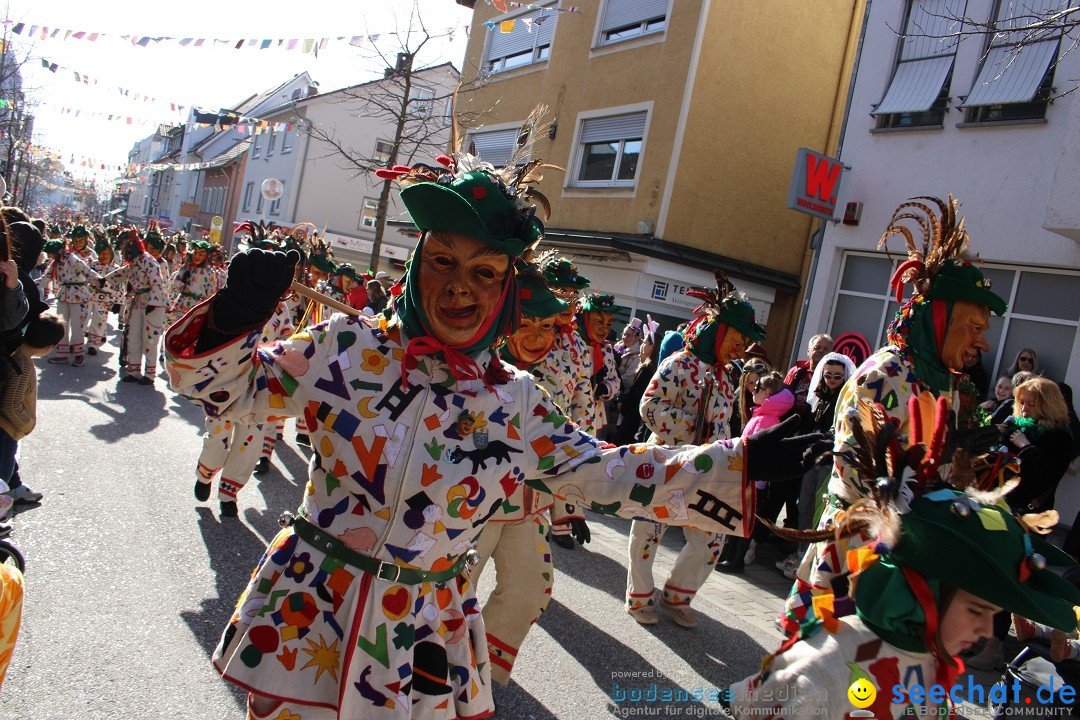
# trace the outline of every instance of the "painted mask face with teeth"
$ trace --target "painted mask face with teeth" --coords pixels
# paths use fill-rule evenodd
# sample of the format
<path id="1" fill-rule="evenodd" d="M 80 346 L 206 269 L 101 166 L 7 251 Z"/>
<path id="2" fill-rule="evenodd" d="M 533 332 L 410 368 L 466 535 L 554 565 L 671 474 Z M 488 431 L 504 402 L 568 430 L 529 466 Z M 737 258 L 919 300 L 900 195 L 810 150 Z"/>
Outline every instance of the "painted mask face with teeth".
<path id="1" fill-rule="evenodd" d="M 432 335 L 438 340 L 450 346 L 462 346 L 474 341 L 481 328 L 497 311 L 504 287 L 509 261 L 508 256 L 477 239 L 451 232 L 430 232 L 426 238 L 421 252 L 419 277 L 422 290 L 420 301 Z"/>
<path id="2" fill-rule="evenodd" d="M 519 326 L 519 330 L 507 339 L 507 346 L 514 357 L 523 362 L 532 365 L 540 363 L 549 353 L 555 342 L 555 317 L 539 318 L 529 315 L 522 315 Z"/>

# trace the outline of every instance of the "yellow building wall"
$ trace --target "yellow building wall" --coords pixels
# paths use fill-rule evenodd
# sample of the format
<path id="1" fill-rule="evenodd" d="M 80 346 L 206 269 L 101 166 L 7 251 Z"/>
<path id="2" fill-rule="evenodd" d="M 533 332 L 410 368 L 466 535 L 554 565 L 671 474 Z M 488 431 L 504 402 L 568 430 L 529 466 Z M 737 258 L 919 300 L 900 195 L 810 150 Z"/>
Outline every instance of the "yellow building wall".
<path id="1" fill-rule="evenodd" d="M 693 47 L 691 41 L 700 16 L 702 0 L 677 0 L 671 14 L 666 41 L 632 40 L 604 50 L 592 51 L 599 3 L 580 4 L 581 13 L 559 13 L 546 70 L 527 68 L 494 75 L 479 90 L 463 93 L 458 105 L 468 113 L 480 113 L 475 124 L 494 124 L 523 120 L 537 103 L 549 106 L 548 118 L 558 121 L 555 141 L 542 140 L 533 156 L 566 168 L 566 172 L 548 171 L 540 189 L 552 200 L 551 226 L 635 234 L 639 219 L 657 220 Z M 648 132 L 636 187 L 633 191 L 565 188 L 570 168 L 575 127 L 580 112 L 652 101 Z M 491 6 L 478 1 L 462 78 L 474 80 L 486 46 L 487 31 L 482 22 L 498 14 Z"/>
<path id="2" fill-rule="evenodd" d="M 846 96 L 853 47 L 861 24 L 861 0 L 832 0 L 810 3 L 792 1 L 769 4 L 770 12 L 761 12 L 761 4 L 712 2 L 702 46 L 663 239 L 799 275 L 814 218 L 785 207 L 797 149 L 802 146 L 824 154 L 832 151 Z"/>

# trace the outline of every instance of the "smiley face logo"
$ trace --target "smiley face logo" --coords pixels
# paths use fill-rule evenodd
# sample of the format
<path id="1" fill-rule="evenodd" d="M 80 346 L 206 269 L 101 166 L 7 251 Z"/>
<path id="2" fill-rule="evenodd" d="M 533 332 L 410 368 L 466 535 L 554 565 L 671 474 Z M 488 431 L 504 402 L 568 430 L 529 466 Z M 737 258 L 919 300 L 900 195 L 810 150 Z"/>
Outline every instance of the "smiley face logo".
<path id="1" fill-rule="evenodd" d="M 873 704 L 876 698 L 876 688 L 869 681 L 864 678 L 860 678 L 851 684 L 848 690 L 848 697 L 851 703 L 857 708 L 864 709 Z"/>

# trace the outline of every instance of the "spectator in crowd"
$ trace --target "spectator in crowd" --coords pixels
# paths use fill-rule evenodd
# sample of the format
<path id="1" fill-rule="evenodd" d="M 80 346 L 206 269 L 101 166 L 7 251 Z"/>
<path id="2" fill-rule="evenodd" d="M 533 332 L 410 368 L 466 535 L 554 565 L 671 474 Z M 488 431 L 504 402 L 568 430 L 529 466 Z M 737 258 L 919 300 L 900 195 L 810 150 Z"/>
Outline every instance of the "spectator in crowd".
<path id="1" fill-rule="evenodd" d="M 390 293 L 390 289 L 395 283 L 395 279 L 387 271 L 378 271 L 373 278 L 378 281 L 387 295 Z"/>
<path id="2" fill-rule="evenodd" d="M 1006 373 L 1011 377 L 1020 372 L 1028 372 L 1038 374 L 1039 370 L 1038 357 L 1036 353 L 1033 349 L 1025 347 L 1018 352 L 1012 364 Z"/>
<path id="3" fill-rule="evenodd" d="M 978 350 L 976 355 L 970 357 L 966 360 L 963 372 L 973 384 L 978 391 L 977 398 L 985 398 L 989 390 L 989 377 L 983 365 L 982 359 L 983 355 L 981 350 Z"/>
<path id="4" fill-rule="evenodd" d="M 1021 383 L 1014 391 L 1013 414 L 1005 424 L 1004 431 L 1009 449 L 1020 458 L 1020 484 L 1004 498 L 1016 514 L 1040 513 L 1054 509 L 1056 489 L 1071 460 L 1072 440 L 1068 427 L 1068 412 L 1064 400 L 1056 383 L 1046 378 L 1035 377 Z M 1008 634 L 1011 618 L 1007 612 L 1000 612 L 994 617 L 994 634 L 979 653 L 969 659 L 967 664 L 978 669 L 994 669 L 1004 665 L 1003 642 Z"/>
<path id="5" fill-rule="evenodd" d="M 639 362 L 636 372 L 629 382 L 623 384 L 620 399 L 621 414 L 612 442 L 621 446 L 636 442 L 644 442 L 648 436 L 648 429 L 643 427 L 639 407 L 642 396 L 652 379 L 658 367 L 659 344 L 656 337 L 658 324 L 648 316 L 642 328 L 643 335 L 639 350 Z"/>
<path id="6" fill-rule="evenodd" d="M 759 377 L 752 387 L 752 398 L 754 406 L 751 419 L 743 425 L 741 436 L 744 440 L 759 432 L 779 424 L 784 416 L 791 411 L 794 404 L 794 396 L 784 385 L 782 376 L 777 371 L 770 371 Z M 717 570 L 723 573 L 741 573 L 746 565 L 755 560 L 757 542 L 765 540 L 770 533 L 764 525 L 757 524 L 750 538 L 727 537 L 724 550 L 731 544 L 730 554 L 717 565 Z M 769 483 L 757 480 L 756 485 L 758 502 L 757 507 L 757 516 L 774 523 L 786 500 L 789 481 Z"/>
<path id="7" fill-rule="evenodd" d="M 795 409 L 800 415 L 805 416 L 809 410 L 808 399 L 811 378 L 817 365 L 825 355 L 833 351 L 834 341 L 830 335 L 822 333 L 813 336 L 810 340 L 807 347 L 808 360 L 798 360 L 794 366 L 790 368 L 784 379 L 785 385 L 793 394 L 795 398 Z"/>
<path id="8" fill-rule="evenodd" d="M 55 315 L 47 313 L 34 318 L 27 327 L 22 342 L 11 356 L 12 369 L 0 392 L 0 487 L 12 503 L 25 501 L 32 492 L 24 485 L 9 489 L 8 483 L 15 470 L 17 443 L 32 431 L 36 423 L 37 375 L 33 360 L 50 352 L 64 337 L 65 330 L 63 321 Z"/>
<path id="9" fill-rule="evenodd" d="M 1012 395 L 1013 387 L 1010 376 L 1004 376 L 999 377 L 994 387 L 994 396 L 979 405 L 993 417 L 1002 407 L 1008 407 L 1011 415 L 1011 407 L 1013 399 Z"/>
<path id="10" fill-rule="evenodd" d="M 388 297 L 383 287 L 378 280 L 372 280 L 367 283 L 368 302 L 364 310 L 365 314 L 372 315 L 376 315 L 382 312 L 387 307 Z"/>
<path id="11" fill-rule="evenodd" d="M 1037 377 L 1034 373 L 1026 371 L 1022 371 L 1012 375 L 1010 383 L 1011 387 L 1008 402 L 1002 403 L 995 409 L 991 416 L 991 424 L 998 425 L 1003 425 L 1013 414 L 1014 397 L 1015 389 L 1028 380 Z"/>
<path id="12" fill-rule="evenodd" d="M 689 323 L 682 323 L 673 331 L 667 331 L 661 341 L 657 363 L 663 362 L 668 356 L 681 349 L 685 346 L 685 339 L 684 335 Z"/>
<path id="13" fill-rule="evenodd" d="M 821 432 L 829 441 L 833 438 L 835 412 L 842 389 L 846 383 L 855 373 L 856 368 L 852 360 L 842 353 L 830 352 L 824 356 L 817 366 L 811 379 L 808 399 L 809 411 L 804 418 L 802 427 L 812 432 Z M 797 507 L 798 529 L 809 530 L 817 526 L 820 510 L 818 503 L 824 485 L 830 474 L 830 466 L 818 465 L 809 470 L 801 480 Z M 794 580 L 799 563 L 809 547 L 808 543 L 800 543 L 795 552 L 777 563 L 776 567 L 790 580 Z"/>
<path id="14" fill-rule="evenodd" d="M 640 360 L 640 351 L 642 343 L 642 318 L 634 318 L 624 328 L 619 342 L 613 346 L 617 357 L 616 361 L 621 384 L 627 386 L 632 383 Z"/>

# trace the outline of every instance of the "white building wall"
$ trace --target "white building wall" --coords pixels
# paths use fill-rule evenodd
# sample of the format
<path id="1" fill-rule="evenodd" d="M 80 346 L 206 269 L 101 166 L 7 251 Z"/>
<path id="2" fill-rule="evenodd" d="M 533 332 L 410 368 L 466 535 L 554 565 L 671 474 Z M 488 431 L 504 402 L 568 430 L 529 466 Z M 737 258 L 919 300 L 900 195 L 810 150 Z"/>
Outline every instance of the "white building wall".
<path id="1" fill-rule="evenodd" d="M 847 166 L 836 206 L 842 209 L 848 201 L 863 203 L 860 225 L 829 224 L 826 230 L 817 268 L 812 280 L 806 325 L 798 346 L 804 348 L 811 335 L 830 329 L 837 302 L 845 253 L 873 251 L 896 206 L 909 198 L 921 195 L 958 197 L 972 239 L 971 250 L 1004 276 L 1029 271 L 1032 278 L 1059 279 L 1080 288 L 1080 208 L 1075 189 L 1080 181 L 1080 96 L 1076 92 L 1049 104 L 1045 122 L 958 127 L 965 114 L 956 107 L 971 90 L 986 43 L 980 36 L 965 37 L 959 45 L 944 127 L 871 132 L 876 123 L 869 113 L 884 95 L 894 71 L 898 40 L 892 28 L 903 28 L 906 2 L 872 4 L 841 159 Z M 1060 357 L 1051 378 L 1080 388 L 1080 343 L 1075 342 L 1080 313 L 1073 317 L 1071 293 L 1060 297 L 1073 325 L 1054 326 L 1053 338 L 1042 350 Z M 1058 507 L 1064 521 L 1070 521 L 1080 504 L 1077 476 L 1064 478 L 1058 494 Z M 1054 85 L 1059 93 L 1071 88 L 1080 76 L 1080 55 L 1068 53 L 1056 68 Z M 968 0 L 968 16 L 988 18 L 993 9 L 991 0 Z M 890 239 L 890 252 L 903 259 L 906 251 L 900 238 Z M 1013 360 L 1009 357 L 989 358 L 987 368 L 1006 367 Z M 1045 314 L 1060 317 L 1061 308 L 1049 301 Z M 1018 319 L 1010 332 L 1018 332 L 1023 321 Z M 1036 315 L 1030 304 L 1024 312 Z M 885 279 L 879 292 L 886 295 Z"/>

